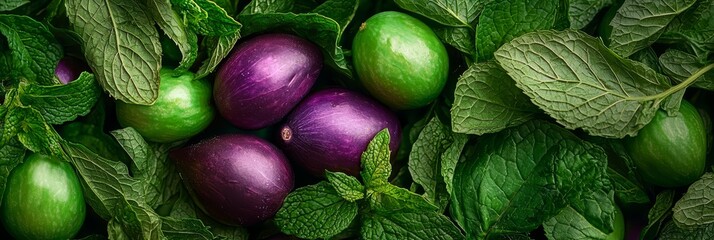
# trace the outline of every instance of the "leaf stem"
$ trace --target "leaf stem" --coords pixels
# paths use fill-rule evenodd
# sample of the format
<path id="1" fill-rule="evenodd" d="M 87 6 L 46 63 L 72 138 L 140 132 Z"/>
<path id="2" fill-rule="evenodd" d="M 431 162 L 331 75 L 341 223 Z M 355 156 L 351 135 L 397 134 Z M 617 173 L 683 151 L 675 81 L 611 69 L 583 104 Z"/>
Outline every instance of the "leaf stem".
<path id="1" fill-rule="evenodd" d="M 714 63 L 712 63 L 698 70 L 684 81 L 672 87 L 661 93 L 654 96 L 652 97 L 659 98 L 663 98 L 675 93 L 687 87 L 692 84 L 700 77 L 709 71 L 713 69 L 714 69 Z"/>

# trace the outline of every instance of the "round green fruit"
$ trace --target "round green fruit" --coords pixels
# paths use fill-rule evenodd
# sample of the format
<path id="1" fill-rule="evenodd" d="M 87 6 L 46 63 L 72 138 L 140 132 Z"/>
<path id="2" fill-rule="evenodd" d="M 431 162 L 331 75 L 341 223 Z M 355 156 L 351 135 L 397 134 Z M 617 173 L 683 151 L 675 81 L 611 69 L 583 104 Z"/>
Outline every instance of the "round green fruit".
<path id="1" fill-rule="evenodd" d="M 688 185 L 697 180 L 703 174 L 705 167 L 707 143 L 705 129 L 701 118 L 696 108 L 683 99 L 678 114 L 671 116 L 661 110 L 657 112 L 651 122 L 639 131 L 637 136 L 625 139 L 625 146 L 643 180 L 657 186 L 668 187 L 679 187 Z"/>
<path id="2" fill-rule="evenodd" d="M 8 232 L 16 239 L 69 239 L 77 233 L 83 224 L 87 212 L 80 182 L 71 165 L 67 162 L 43 155 L 37 154 L 31 154 L 9 174 L 0 210 L 3 224 Z"/>
<path id="3" fill-rule="evenodd" d="M 185 139 L 195 135 L 199 133 L 209 126 L 215 115 L 215 110 L 212 104 L 212 88 L 207 81 L 194 79 L 194 75 L 190 72 L 162 69 L 160 73 L 160 82 L 159 95 L 154 105 L 136 105 L 117 101 L 116 110 L 118 121 L 124 127 L 133 127 L 145 138 L 150 141 L 164 143 Z"/>
<path id="4" fill-rule="evenodd" d="M 392 108 L 402 110 L 419 108 L 428 104 L 440 94 L 447 80 L 449 67 L 447 51 L 443 44 L 432 30 L 421 21 L 404 13 L 388 11 L 379 13 L 369 18 L 361 26 L 353 41 L 353 61 L 357 75 L 367 90 L 376 98 Z"/>

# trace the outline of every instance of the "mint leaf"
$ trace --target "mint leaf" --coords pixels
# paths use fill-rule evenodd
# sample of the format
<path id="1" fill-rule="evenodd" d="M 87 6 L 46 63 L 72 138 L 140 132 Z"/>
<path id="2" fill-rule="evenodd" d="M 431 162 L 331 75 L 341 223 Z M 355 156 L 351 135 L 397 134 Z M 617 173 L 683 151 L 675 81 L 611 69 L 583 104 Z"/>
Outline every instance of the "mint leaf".
<path id="1" fill-rule="evenodd" d="M 652 47 L 648 47 L 634 53 L 628 57 L 629 59 L 642 63 L 648 67 L 654 70 L 659 73 L 662 73 L 659 62 L 658 55 Z"/>
<path id="2" fill-rule="evenodd" d="M 559 5 L 559 1 L 551 0 L 514 0 L 512 1 L 494 1 L 487 4 L 479 17 L 479 23 L 476 29 L 476 47 L 478 60 L 481 61 L 492 59 L 494 53 L 500 46 L 525 33 L 543 29 L 551 29 L 555 23 Z"/>
<path id="3" fill-rule="evenodd" d="M 5 56 L 6 60 L 0 57 L 0 65 L 4 65 L 11 68 L 0 70 L 4 70 L 3 75 L 7 74 L 12 79 L 17 82 L 22 79 L 26 79 L 44 85 L 58 84 L 60 82 L 54 78 L 54 71 L 63 53 L 61 46 L 57 43 L 54 37 L 46 26 L 27 16 L 10 15 L 0 14 L 0 34 L 4 35 L 9 48 L 9 56 Z M 5 49 L 0 54 L 2 56 Z"/>
<path id="4" fill-rule="evenodd" d="M 363 225 L 361 229 L 361 237 L 366 240 L 390 240 L 413 239 L 431 240 L 436 239 L 442 240 L 465 239 L 457 227 L 445 216 L 435 212 L 407 212 L 402 211 L 398 212 L 377 212 L 369 214 L 363 218 Z"/>
<path id="5" fill-rule="evenodd" d="M 142 190 L 142 195 L 148 205 L 154 208 L 156 208 L 178 194 L 181 187 L 182 187 L 180 178 L 175 167 L 168 157 L 168 151 L 176 144 L 159 144 L 149 145 L 135 129 L 131 128 L 125 128 L 112 131 L 111 133 L 123 148 L 130 156 L 134 163 L 131 168 L 134 178 L 141 182 Z"/>
<path id="6" fill-rule="evenodd" d="M 649 211 L 648 216 L 648 224 L 642 229 L 641 234 L 641 239 L 655 239 L 658 233 L 664 224 L 664 220 L 672 214 L 671 209 L 674 203 L 675 192 L 672 190 L 666 190 L 659 193 L 656 197 L 655 203 Z"/>
<path id="7" fill-rule="evenodd" d="M 649 202 L 649 198 L 647 194 L 640 185 L 629 178 L 610 168 L 609 167 L 608 172 L 609 177 L 615 191 L 615 195 L 618 200 L 622 203 L 629 204 L 645 204 Z"/>
<path id="8" fill-rule="evenodd" d="M 692 75 L 706 65 L 699 61 L 696 56 L 685 52 L 674 49 L 669 49 L 660 56 L 659 61 L 665 74 L 669 76 L 676 81 L 679 82 L 685 81 L 688 77 Z M 708 90 L 714 90 L 714 71 L 709 71 L 697 79 L 692 86 Z"/>
<path id="9" fill-rule="evenodd" d="M 627 57 L 635 52 L 653 44 L 664 31 L 668 24 L 679 14 L 686 10 L 694 4 L 697 0 L 633 0 L 629 1 L 624 1 L 622 5 L 619 9 L 610 23 L 612 30 L 609 47 L 617 54 L 623 57 Z"/>
<path id="10" fill-rule="evenodd" d="M 191 67 L 196 59 L 198 54 L 198 48 L 197 37 L 195 33 L 189 30 L 180 17 L 172 8 L 170 0 L 147 1 L 149 13 L 163 31 L 178 47 L 182 55 L 182 59 L 177 69 L 187 69 Z"/>
<path id="11" fill-rule="evenodd" d="M 80 180 L 83 186 L 85 198 L 87 202 L 98 215 L 104 219 L 110 219 L 117 213 L 121 212 L 116 209 L 131 200 L 135 200 L 137 196 L 141 196 L 139 182 L 130 177 L 127 167 L 121 163 L 103 158 L 93 153 L 82 146 L 72 143 L 67 143 L 68 151 L 71 157 L 71 162 L 79 174 Z"/>
<path id="12" fill-rule="evenodd" d="M 205 38 L 205 45 L 207 45 L 208 58 L 202 64 L 195 76 L 195 79 L 201 79 L 212 73 L 221 62 L 231 51 L 236 43 L 241 37 L 240 31 L 237 31 L 233 34 L 224 36 L 216 37 L 209 37 Z"/>
<path id="13" fill-rule="evenodd" d="M 409 171 L 415 183 L 423 187 L 425 191 L 424 196 L 441 209 L 445 208 L 449 200 L 448 192 L 446 190 L 446 186 L 441 175 L 442 166 L 441 165 L 441 156 L 450 145 L 453 139 L 451 130 L 440 121 L 438 117 L 434 116 L 429 121 L 423 129 L 414 143 L 409 158 L 408 165 Z"/>
<path id="14" fill-rule="evenodd" d="M 454 27 L 436 26 L 432 26 L 432 29 L 436 34 L 443 42 L 452 46 L 458 50 L 470 56 L 476 56 L 475 42 L 475 38 L 474 37 L 475 33 L 473 29 L 466 27 Z"/>
<path id="15" fill-rule="evenodd" d="M 327 179 L 340 196 L 346 200 L 352 202 L 364 198 L 365 190 L 364 186 L 355 177 L 347 175 L 341 172 L 334 172 L 326 171 L 325 175 Z"/>
<path id="16" fill-rule="evenodd" d="M 714 173 L 706 173 L 698 180 L 690 185 L 686 193 L 680 200 L 676 202 L 673 208 L 673 218 L 676 225 L 681 228 L 695 228 L 710 224 L 714 224 L 714 197 Z"/>
<path id="17" fill-rule="evenodd" d="M 0 3 L 0 11 L 10 11 L 22 6 L 30 2 L 29 0 L 5 0 L 1 2 Z"/>
<path id="18" fill-rule="evenodd" d="M 581 29 L 585 27 L 589 23 L 590 23 L 600 10 L 605 7 L 611 4 L 613 0 L 569 0 L 568 17 L 570 24 L 570 28 L 575 29 Z"/>
<path id="19" fill-rule="evenodd" d="M 75 119 L 79 116 L 87 115 L 101 94 L 101 89 L 94 79 L 94 75 L 84 72 L 75 80 L 66 85 L 60 85 L 44 86 L 33 84 L 29 84 L 19 95 L 21 102 L 26 105 L 38 110 L 49 124 L 61 124 Z"/>
<path id="20" fill-rule="evenodd" d="M 57 156 L 61 158 L 65 158 L 65 155 L 61 145 L 60 146 L 61 139 L 52 126 L 47 124 L 43 118 L 40 112 L 32 108 L 23 106 L 14 108 L 6 114 L 5 130 L 14 128 L 18 139 L 22 144 L 26 148 L 34 152 L 38 152 L 47 155 Z"/>
<path id="21" fill-rule="evenodd" d="M 590 224 L 581 213 L 569 206 L 562 209 L 560 213 L 543 224 L 546 236 L 550 239 L 607 239 L 609 232 L 604 232 Z"/>
<path id="22" fill-rule="evenodd" d="M 94 71 L 100 84 L 112 97 L 128 103 L 148 105 L 153 103 L 158 96 L 159 76 L 159 70 L 161 66 L 161 50 L 158 33 L 144 6 L 136 1 L 100 0 L 83 1 L 79 0 L 66 0 L 65 5 L 70 22 L 74 30 L 79 34 L 83 41 L 82 46 L 88 63 Z"/>
<path id="23" fill-rule="evenodd" d="M 385 212 L 402 211 L 402 210 L 411 211 L 435 211 L 439 210 L 439 207 L 433 204 L 423 196 L 417 194 L 406 189 L 389 184 L 387 184 L 368 189 L 369 200 L 372 208 L 374 210 Z"/>
<path id="24" fill-rule="evenodd" d="M 274 219 L 277 226 L 283 233 L 309 239 L 325 238 L 329 238 L 337 234 L 346 229 L 357 215 L 358 208 L 357 203 L 348 201 L 342 198 L 329 183 L 323 181 L 315 185 L 300 188 L 290 193 L 277 213 Z"/>
<path id="25" fill-rule="evenodd" d="M 311 11 L 312 13 L 316 13 L 332 19 L 340 25 L 340 36 L 344 32 L 348 25 L 354 17 L 360 0 L 328 0 Z"/>
<path id="26" fill-rule="evenodd" d="M 562 161 L 558 163 L 556 174 L 556 182 L 560 191 L 564 192 L 569 203 L 559 214 L 544 223 L 547 235 L 554 236 L 566 232 L 573 234 L 572 237 L 582 234 L 596 238 L 613 231 L 613 223 L 616 210 L 613 198 L 614 193 L 606 174 L 606 155 L 600 148 L 594 145 L 580 144 L 574 140 L 565 139 L 556 148 L 562 148 L 564 143 L 571 142 L 568 146 L 566 151 L 562 152 L 566 156 L 560 156 L 561 159 L 580 158 L 580 161 Z M 581 172 L 574 173 L 572 169 L 580 169 Z"/>
<path id="27" fill-rule="evenodd" d="M 383 129 L 375 135 L 375 137 L 371 140 L 366 149 L 362 154 L 361 159 L 362 170 L 360 173 L 367 189 L 378 187 L 384 185 L 388 185 L 388 179 L 391 174 L 390 151 L 389 147 L 390 139 L 389 133 L 387 129 Z"/>
<path id="28" fill-rule="evenodd" d="M 615 191 L 615 196 L 619 203 L 626 205 L 629 204 L 645 204 L 650 202 L 649 197 L 643 186 L 639 181 L 635 168 L 634 162 L 630 157 L 622 142 L 623 141 L 613 141 L 613 139 L 609 139 L 598 137 L 588 137 L 586 140 L 599 146 L 605 150 L 608 160 L 608 168 L 607 173 Z"/>
<path id="29" fill-rule="evenodd" d="M 279 13 L 290 12 L 295 4 L 295 0 L 253 0 L 241 11 L 240 15 L 244 15 L 264 13 Z"/>
<path id="30" fill-rule="evenodd" d="M 441 175 L 443 176 L 447 191 L 450 197 L 453 193 L 453 182 L 454 172 L 457 165 L 460 159 L 462 151 L 463 151 L 465 146 L 469 139 L 467 135 L 461 134 L 453 134 L 453 141 L 451 144 L 441 156 L 442 161 L 441 164 Z"/>
<path id="31" fill-rule="evenodd" d="M 674 44 L 681 48 L 693 53 L 700 59 L 706 59 L 708 54 L 714 53 L 714 0 L 699 0 L 695 5 L 685 12 L 679 15 L 673 20 L 672 20 L 658 40 L 660 42 Z"/>
<path id="32" fill-rule="evenodd" d="M 270 30 L 282 30 L 292 32 L 300 36 L 309 40 L 318 45 L 330 60 L 325 59 L 325 63 L 346 76 L 352 78 L 351 66 L 345 58 L 343 50 L 340 44 L 342 33 L 340 24 L 331 18 L 315 13 L 305 13 L 301 14 L 287 13 L 266 13 L 264 14 L 253 14 L 239 15 L 238 19 L 244 26 L 241 33 L 245 36 Z"/>
<path id="33" fill-rule="evenodd" d="M 691 229 L 687 229 L 678 227 L 674 222 L 670 222 L 663 228 L 661 236 L 660 234 L 660 239 L 677 240 L 705 239 L 714 239 L 714 224 L 709 224 L 699 227 Z"/>
<path id="34" fill-rule="evenodd" d="M 25 153 L 25 149 L 20 142 L 16 138 L 12 138 L 9 142 L 10 143 L 0 146 L 0 191 L 4 193 L 7 178 L 12 170 L 20 163 L 24 160 Z M 0 194 L 0 201 L 1 203 L 4 196 L 4 194 Z"/>
<path id="35" fill-rule="evenodd" d="M 520 89 L 515 85 L 515 81 L 494 61 L 488 61 L 474 64 L 459 77 L 454 94 L 454 102 L 451 109 L 452 127 L 454 132 L 480 135 L 497 132 L 508 127 L 519 125 L 533 118 L 540 111 Z"/>
<path id="36" fill-rule="evenodd" d="M 542 223 L 559 213 L 561 209 L 569 205 L 580 212 L 587 212 L 582 215 L 600 229 L 609 229 L 613 211 L 612 200 L 612 192 L 605 177 L 606 161 L 604 152 L 598 147 L 579 139 L 568 131 L 548 122 L 534 120 L 513 128 L 509 128 L 494 134 L 482 136 L 469 154 L 465 156 L 466 160 L 458 165 L 455 171 L 451 213 L 465 230 L 468 238 L 488 238 L 518 232 L 529 232 L 535 229 Z M 579 198 L 587 199 L 582 202 Z"/>
<path id="37" fill-rule="evenodd" d="M 161 231 L 161 222 L 159 216 L 154 213 L 154 212 L 133 199 L 127 199 L 126 202 L 121 202 L 120 205 L 115 207 L 115 216 L 111 219 L 116 221 L 120 226 L 123 232 L 128 236 L 143 239 L 160 239 L 164 237 Z"/>
<path id="38" fill-rule="evenodd" d="M 569 129 L 582 128 L 591 135 L 615 138 L 621 138 L 627 135 L 631 136 L 651 120 L 660 106 L 669 96 L 686 86 L 680 85 L 673 87 L 668 86 L 666 77 L 660 75 L 638 62 L 621 58 L 606 48 L 601 41 L 582 32 L 571 30 L 563 31 L 539 31 L 524 35 L 505 45 L 496 52 L 496 58 L 525 94 L 531 98 L 532 102 Z"/>
<path id="39" fill-rule="evenodd" d="M 180 219 L 168 217 L 161 217 L 161 229 L 164 235 L 168 239 L 201 239 L 210 240 L 214 239 L 214 235 L 210 232 L 208 227 L 203 224 L 200 220 L 192 218 Z"/>
<path id="40" fill-rule="evenodd" d="M 215 3 L 209 0 L 194 0 L 209 16 L 201 21 L 193 22 L 189 21 L 189 27 L 193 30 L 200 34 L 208 36 L 226 36 L 234 34 L 241 28 L 241 24 L 227 14 L 227 12 Z"/>
<path id="41" fill-rule="evenodd" d="M 406 10 L 419 14 L 446 26 L 463 27 L 470 27 L 487 2 L 492 2 L 489 0 L 475 0 L 471 1 L 457 0 L 435 0 L 437 1 L 419 0 L 412 1 L 404 0 L 394 0 L 398 5 Z"/>

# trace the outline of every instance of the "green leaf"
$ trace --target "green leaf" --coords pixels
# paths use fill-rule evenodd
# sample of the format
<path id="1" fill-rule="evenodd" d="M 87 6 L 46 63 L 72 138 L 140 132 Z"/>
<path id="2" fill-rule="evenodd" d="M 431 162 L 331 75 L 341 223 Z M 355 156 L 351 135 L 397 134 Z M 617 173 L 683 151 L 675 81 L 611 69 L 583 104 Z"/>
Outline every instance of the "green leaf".
<path id="1" fill-rule="evenodd" d="M 459 230 L 448 218 L 441 214 L 434 212 L 407 212 L 401 211 L 399 212 L 386 212 L 388 213 L 377 212 L 369 214 L 363 218 L 362 222 L 361 235 L 362 239 L 369 240 L 401 240 L 405 239 L 422 240 L 431 240 L 435 239 L 442 240 L 446 240 L 465 239 Z"/>
<path id="2" fill-rule="evenodd" d="M 211 240 L 215 238 L 207 226 L 206 226 L 199 220 L 194 218 L 180 219 L 168 217 L 161 217 L 161 229 L 164 235 L 168 239 L 192 239 L 199 240 L 203 239 L 207 240 Z"/>
<path id="3" fill-rule="evenodd" d="M 515 82 L 494 60 L 471 65 L 460 77 L 456 85 L 454 101 L 451 111 L 452 127 L 454 132 L 480 135 L 488 133 L 493 133 L 509 127 L 519 125 L 533 118 L 540 111 L 520 89 L 516 87 Z"/>
<path id="4" fill-rule="evenodd" d="M 608 172 L 609 178 L 614 187 L 615 193 L 616 198 L 622 203 L 629 204 L 645 204 L 650 201 L 648 196 L 646 192 L 635 182 L 629 178 L 610 168 L 609 167 Z"/>
<path id="5" fill-rule="evenodd" d="M 710 54 L 714 52 L 714 0 L 699 0 L 696 5 L 685 12 L 677 16 L 668 26 L 665 31 L 660 37 L 658 41 L 672 44 L 681 45 L 681 48 L 685 49 L 693 53 L 700 59 L 705 59 Z"/>
<path id="6" fill-rule="evenodd" d="M 241 38 L 241 34 L 238 31 L 231 35 L 216 37 L 205 37 L 205 45 L 207 45 L 208 58 L 204 61 L 199 69 L 196 74 L 195 79 L 201 79 L 212 73 L 225 57 L 230 53 L 237 41 Z"/>
<path id="7" fill-rule="evenodd" d="M 20 99 L 24 105 L 30 106 L 40 112 L 48 124 L 60 124 L 74 120 L 79 116 L 88 114 L 98 99 L 102 91 L 96 82 L 93 75 L 85 72 L 83 72 L 76 80 L 64 85 L 43 86 L 34 84 L 29 84 L 19 95 Z"/>
<path id="8" fill-rule="evenodd" d="M 649 196 L 640 182 L 638 178 L 635 165 L 624 146 L 622 141 L 597 137 L 588 137 L 586 140 L 603 148 L 606 152 L 608 159 L 608 168 L 607 173 L 615 191 L 615 196 L 619 203 L 626 205 L 629 204 L 644 204 L 649 203 Z"/>
<path id="9" fill-rule="evenodd" d="M 700 227 L 692 229 L 684 229 L 679 227 L 675 224 L 673 222 L 669 222 L 664 228 L 661 235 L 660 234 L 660 239 L 677 240 L 707 239 L 714 239 L 714 224 L 710 224 L 704 225 Z"/>
<path id="10" fill-rule="evenodd" d="M 409 156 L 408 167 L 414 182 L 423 187 L 425 191 L 424 196 L 441 209 L 445 208 L 449 200 L 448 192 L 446 190 L 446 186 L 441 175 L 442 166 L 441 163 L 441 156 L 454 140 L 450 129 L 440 121 L 438 117 L 434 116 L 428 122 L 413 145 Z"/>
<path id="11" fill-rule="evenodd" d="M 26 150 L 20 142 L 16 138 L 12 138 L 9 142 L 10 143 L 0 146 L 0 192 L 5 192 L 5 185 L 7 181 L 7 178 L 12 170 L 20 163 L 21 163 L 24 158 Z M 0 202 L 1 204 L 4 194 L 0 194 Z"/>
<path id="12" fill-rule="evenodd" d="M 290 12 L 295 4 L 295 0 L 253 0 L 241 11 L 240 15 L 244 15 L 266 13 L 281 13 Z"/>
<path id="13" fill-rule="evenodd" d="M 28 0 L 5 0 L 1 2 L 0 3 L 0 11 L 10 11 L 22 6 L 31 2 Z"/>
<path id="14" fill-rule="evenodd" d="M 371 140 L 366 149 L 362 154 L 361 159 L 361 164 L 362 168 L 361 175 L 366 187 L 368 188 L 373 188 L 388 184 L 388 179 L 391 174 L 390 152 L 391 152 L 389 147 L 390 139 L 389 133 L 387 129 L 383 129 L 375 135 L 375 137 Z"/>
<path id="15" fill-rule="evenodd" d="M 569 204 L 560 213 L 543 224 L 547 235 L 551 236 L 550 239 L 562 239 L 561 233 L 576 234 L 569 238 L 583 239 L 577 235 L 582 234 L 596 238 L 604 236 L 613 231 L 613 224 L 615 212 L 614 192 L 610 183 L 607 179 L 606 166 L 607 157 L 602 149 L 594 145 L 582 144 L 570 139 L 565 139 L 557 147 L 560 161 L 556 163 L 556 181 L 559 191 L 564 192 Z M 576 159 L 580 161 L 572 161 Z"/>
<path id="16" fill-rule="evenodd" d="M 172 8 L 170 0 L 157 0 L 153 1 L 147 1 L 147 5 L 150 15 L 163 31 L 178 47 L 183 57 L 179 65 L 178 69 L 187 69 L 191 67 L 197 58 L 198 52 L 198 48 L 197 37 L 195 33 L 189 30 L 180 17 Z"/>
<path id="17" fill-rule="evenodd" d="M 456 27 L 436 26 L 432 26 L 432 29 L 436 34 L 443 42 L 452 46 L 458 50 L 470 56 L 476 56 L 475 41 L 475 33 L 473 29 L 466 27 Z"/>
<path id="18" fill-rule="evenodd" d="M 334 172 L 326 171 L 325 176 L 332 186 L 342 198 L 348 201 L 353 202 L 360 199 L 364 199 L 365 190 L 364 186 L 355 177 L 347 175 L 341 172 Z"/>
<path id="19" fill-rule="evenodd" d="M 352 78 L 351 66 L 345 58 L 343 50 L 339 43 L 342 35 L 340 24 L 331 18 L 315 13 L 296 14 L 292 13 L 268 13 L 266 14 L 260 14 L 238 15 L 239 20 L 244 26 L 241 33 L 245 36 L 271 30 L 280 30 L 292 32 L 300 36 L 309 40 L 319 46 L 325 54 L 330 60 L 325 59 L 325 63 L 346 76 Z"/>
<path id="20" fill-rule="evenodd" d="M 669 49 L 659 57 L 659 61 L 665 74 L 669 76 L 677 82 L 682 82 L 692 75 L 698 70 L 705 66 L 705 64 L 700 62 L 694 55 L 681 51 L 673 49 Z M 714 71 L 710 71 L 697 79 L 692 86 L 712 91 L 714 91 Z"/>
<path id="21" fill-rule="evenodd" d="M 148 105 L 153 103 L 158 96 L 159 78 L 159 70 L 161 66 L 161 49 L 158 33 L 144 6 L 134 0 L 121 1 L 117 0 L 66 0 L 65 4 L 70 23 L 83 40 L 83 50 L 88 63 L 94 71 L 100 84 L 112 96 L 117 99 L 128 103 Z"/>
<path id="22" fill-rule="evenodd" d="M 329 183 L 323 181 L 315 185 L 300 188 L 290 193 L 277 213 L 274 220 L 279 229 L 284 233 L 302 238 L 312 239 L 323 238 L 329 238 L 341 232 L 346 229 L 357 215 L 357 203 L 348 201 L 342 198 Z"/>
<path id="23" fill-rule="evenodd" d="M 658 55 L 652 47 L 648 47 L 636 52 L 629 56 L 629 59 L 645 64 L 645 65 L 659 73 L 662 73 L 659 62 Z"/>
<path id="24" fill-rule="evenodd" d="M 234 19 L 222 8 L 212 1 L 208 0 L 171 0 L 173 7 L 186 22 L 189 29 L 197 33 L 202 35 L 215 37 L 233 35 L 241 28 L 241 24 Z"/>
<path id="25" fill-rule="evenodd" d="M 71 162 L 79 174 L 80 180 L 83 186 L 84 194 L 86 201 L 98 215 L 104 219 L 111 219 L 115 213 L 121 213 L 116 209 L 131 200 L 134 200 L 141 195 L 140 187 L 140 183 L 134 179 L 130 177 L 127 167 L 121 163 L 103 158 L 93 153 L 82 146 L 72 143 L 67 143 L 69 153 L 71 157 Z"/>
<path id="26" fill-rule="evenodd" d="M 555 0 L 511 0 L 509 1 L 494 1 L 486 5 L 482 13 L 479 17 L 479 23 L 476 29 L 476 48 L 479 61 L 485 61 L 493 58 L 494 52 L 502 45 L 523 34 L 537 30 L 546 29 L 551 29 L 555 23 L 559 5 L 559 1 Z"/>
<path id="27" fill-rule="evenodd" d="M 588 221 L 600 230 L 611 230 L 611 221 L 614 211 L 612 200 L 613 193 L 606 178 L 606 157 L 601 148 L 579 139 L 568 131 L 548 122 L 534 120 L 513 128 L 509 128 L 494 134 L 482 136 L 469 154 L 465 155 L 466 161 L 459 164 L 455 170 L 451 212 L 467 233 L 467 237 L 480 239 L 520 232 L 530 232 L 552 217 L 557 215 L 563 208 L 569 205 L 582 214 Z"/>
<path id="28" fill-rule="evenodd" d="M 168 158 L 168 151 L 176 144 L 163 144 L 149 145 L 135 129 L 131 128 L 125 128 L 112 131 L 111 133 L 123 148 L 130 156 L 134 163 L 131 168 L 133 176 L 141 183 L 142 189 L 142 195 L 148 205 L 155 208 L 168 201 L 174 196 L 178 195 L 181 184 L 180 178 L 174 165 Z"/>
<path id="29" fill-rule="evenodd" d="M 387 184 L 368 189 L 369 200 L 372 209 L 378 211 L 385 212 L 404 211 L 402 210 L 411 211 L 436 211 L 440 209 L 439 207 L 433 204 L 423 196 L 417 194 L 406 189 L 389 184 Z"/>
<path id="30" fill-rule="evenodd" d="M 687 229 L 688 228 L 695 228 L 704 226 L 714 224 L 714 197 L 714 173 L 706 173 L 701 178 L 701 179 L 691 184 L 686 193 L 680 200 L 676 202 L 673 208 L 673 218 L 678 227 Z"/>
<path id="31" fill-rule="evenodd" d="M 496 52 L 496 58 L 521 89 L 531 98 L 533 103 L 538 106 L 568 129 L 582 128 L 591 135 L 615 138 L 621 138 L 627 135 L 631 136 L 651 120 L 663 102 L 681 100 L 667 97 L 686 87 L 682 85 L 674 87 L 668 86 L 666 78 L 640 63 L 627 59 L 623 59 L 611 52 L 598 39 L 578 31 L 567 30 L 563 31 L 540 31 L 524 35 L 505 45 Z M 675 110 L 668 107 L 668 111 Z"/>
<path id="32" fill-rule="evenodd" d="M 113 219 L 117 221 L 124 233 L 131 238 L 148 239 L 160 239 L 164 237 L 161 230 L 161 221 L 158 215 L 156 214 L 146 206 L 132 199 L 127 199 L 126 202 L 121 202 L 119 206 L 116 206 Z"/>
<path id="33" fill-rule="evenodd" d="M 340 35 L 344 32 L 348 25 L 354 17 L 360 0 L 328 0 L 311 11 L 312 13 L 316 13 L 332 19 L 337 22 L 340 26 Z"/>
<path id="34" fill-rule="evenodd" d="M 50 85 L 60 83 L 55 78 L 54 71 L 63 53 L 61 46 L 57 43 L 54 37 L 46 26 L 27 16 L 10 15 L 0 14 L 0 34 L 4 35 L 9 49 L 0 51 L 1 57 L 5 51 L 9 51 L 9 55 L 5 56 L 6 59 L 0 58 L 0 66 L 4 65 L 10 69 L 0 69 L 10 72 L 3 72 L 3 75 L 7 74 L 11 78 L 15 78 L 16 83 L 21 79 L 25 79 L 36 82 L 43 85 Z"/>
<path id="35" fill-rule="evenodd" d="M 60 146 L 61 139 L 52 126 L 47 124 L 39 111 L 29 107 L 18 107 L 9 111 L 6 116 L 6 121 L 5 130 L 14 128 L 18 139 L 22 144 L 26 148 L 32 151 L 59 157 L 64 160 L 65 155 L 61 145 Z"/>
<path id="36" fill-rule="evenodd" d="M 576 210 L 569 206 L 564 208 L 563 208 L 559 214 L 543 223 L 545 233 L 548 239 L 606 239 L 609 232 L 604 232 L 590 224 L 584 216 Z"/>
<path id="37" fill-rule="evenodd" d="M 671 209 L 674 203 L 675 192 L 672 190 L 666 190 L 659 193 L 656 197 L 654 205 L 649 211 L 648 216 L 648 224 L 642 229 L 641 234 L 641 239 L 655 239 L 664 224 L 664 220 L 672 214 Z"/>
<path id="38" fill-rule="evenodd" d="M 686 10 L 694 4 L 697 0 L 630 0 L 624 2 L 615 15 L 610 24 L 613 28 L 610 37 L 609 47 L 617 54 L 623 57 L 627 57 L 637 51 L 649 46 L 655 42 L 664 31 L 668 24 L 679 14 Z"/>
<path id="39" fill-rule="evenodd" d="M 406 10 L 419 14 L 446 26 L 463 27 L 471 27 L 479 13 L 480 13 L 488 2 L 492 2 L 492 0 L 474 0 L 470 1 L 456 0 L 437 0 L 433 1 L 427 0 L 394 0 L 398 5 Z"/>
<path id="40" fill-rule="evenodd" d="M 441 175 L 443 176 L 447 191 L 450 197 L 453 193 L 453 184 L 454 172 L 457 165 L 460 159 L 461 154 L 469 139 L 467 135 L 454 133 L 453 136 L 453 141 L 451 144 L 441 156 L 442 161 L 441 164 Z"/>
<path id="41" fill-rule="evenodd" d="M 575 29 L 581 29 L 587 26 L 595 17 L 600 10 L 605 7 L 611 4 L 613 0 L 569 0 L 568 17 L 570 24 L 570 28 Z"/>

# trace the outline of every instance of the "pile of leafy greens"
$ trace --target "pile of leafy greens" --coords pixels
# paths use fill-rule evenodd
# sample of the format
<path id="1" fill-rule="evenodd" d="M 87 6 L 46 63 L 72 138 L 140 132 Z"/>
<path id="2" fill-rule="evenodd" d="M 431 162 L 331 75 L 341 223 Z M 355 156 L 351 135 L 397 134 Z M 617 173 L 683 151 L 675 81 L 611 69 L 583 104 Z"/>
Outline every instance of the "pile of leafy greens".
<path id="1" fill-rule="evenodd" d="M 0 176 L 0 191 L 9 173 L 30 152 L 38 152 L 70 161 L 80 177 L 85 197 L 101 224 L 78 237 L 89 239 L 262 239 L 279 232 L 307 239 L 497 239 L 502 238 L 603 239 L 612 231 L 616 205 L 644 209 L 641 239 L 714 239 L 714 175 L 710 170 L 686 189 L 660 189 L 641 182 L 619 139 L 635 135 L 661 109 L 674 115 L 683 97 L 695 98 L 695 105 L 709 107 L 714 83 L 714 0 L 403 0 L 381 1 L 359 0 L 146 0 L 7 0 L 0 2 Z M 119 129 L 111 112 L 113 100 L 148 105 L 158 98 L 159 69 L 166 64 L 165 51 L 173 46 L 181 54 L 174 67 L 194 71 L 199 78 L 209 77 L 240 39 L 265 32 L 290 32 L 316 43 L 325 55 L 326 75 L 336 84 L 359 89 L 350 61 L 350 43 L 361 22 L 378 11 L 404 11 L 426 22 L 450 49 L 452 79 L 440 97 L 429 108 L 400 113 L 406 125 L 395 167 L 390 164 L 389 135 L 380 131 L 363 154 L 361 178 L 328 172 L 324 181 L 314 180 L 301 185 L 290 194 L 273 220 L 250 229 L 217 224 L 196 208 L 166 152 L 187 142 L 160 144 L 147 142 L 132 128 Z M 53 71 L 63 55 L 85 60 L 91 70 L 66 86 L 60 84 Z"/>

